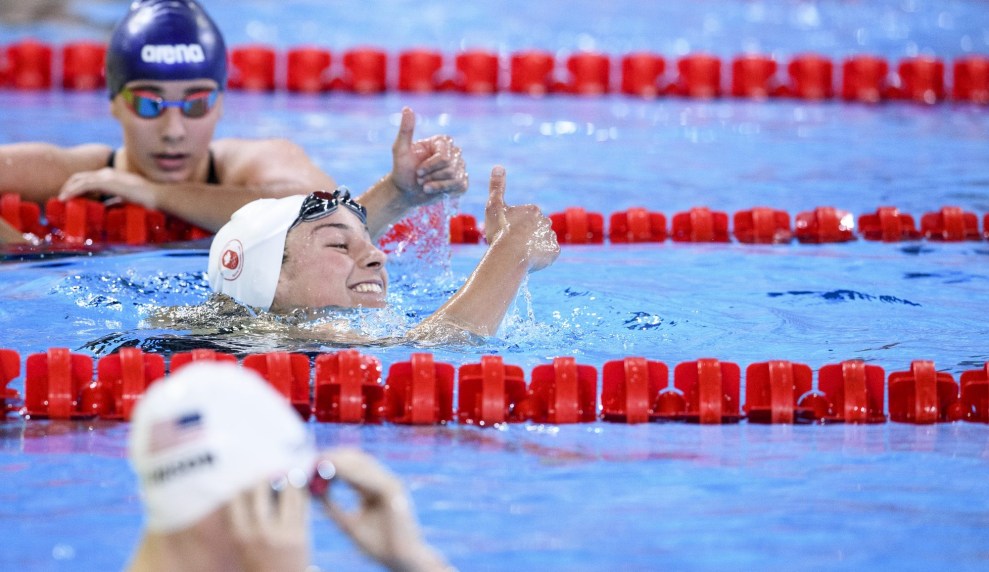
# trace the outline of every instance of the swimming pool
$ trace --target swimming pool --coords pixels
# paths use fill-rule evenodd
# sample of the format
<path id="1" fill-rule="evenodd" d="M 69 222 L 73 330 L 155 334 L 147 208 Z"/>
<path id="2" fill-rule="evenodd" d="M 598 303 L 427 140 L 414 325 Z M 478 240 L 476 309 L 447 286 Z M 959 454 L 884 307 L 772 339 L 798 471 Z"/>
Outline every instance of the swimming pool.
<path id="1" fill-rule="evenodd" d="M 597 423 L 582 425 L 512 425 L 502 428 L 311 425 L 320 445 L 356 444 L 378 455 L 409 482 L 428 538 L 464 570 L 538 569 L 542 570 L 771 568 L 850 569 L 984 568 L 989 527 L 989 436 L 984 425 L 772 426 Z M 860 215 L 888 203 L 916 216 L 948 204 L 987 213 L 987 108 L 952 104 L 863 106 L 829 102 L 597 98 L 386 94 L 379 97 L 230 94 L 220 136 L 290 136 L 304 145 L 327 171 L 353 188 L 365 187 L 387 170 L 398 110 L 407 103 L 420 115 L 419 134 L 450 133 L 463 148 L 474 183 L 459 209 L 481 216 L 485 173 L 494 162 L 508 166 L 508 199 L 536 201 L 547 213 L 578 205 L 605 214 L 639 205 L 671 214 L 703 204 L 729 213 L 763 204 L 795 213 L 830 204 Z M 565 246 L 557 265 L 530 278 L 531 312 L 523 297 L 510 326 L 483 347 L 430 348 L 437 360 L 460 365 L 492 352 L 527 370 L 562 354 L 599 368 L 606 361 L 639 354 L 673 364 L 708 356 L 741 364 L 784 358 L 814 367 L 858 357 L 897 372 L 924 358 L 956 376 L 989 360 L 987 243 L 876 243 L 861 241 L 830 245 L 678 244 Z M 894 58 L 928 50 L 948 59 L 964 52 L 964 36 L 985 54 L 985 7 L 965 2 L 800 3 L 732 2 L 679 8 L 580 3 L 560 16 L 547 5 L 528 6 L 503 19 L 497 3 L 474 3 L 460 11 L 395 1 L 383 12 L 408 14 L 401 31 L 374 43 L 390 49 L 421 42 L 452 53 L 468 40 L 510 50 L 533 46 L 568 49 L 585 41 L 616 53 L 647 46 L 672 56 L 681 45 L 733 56 L 754 40 L 776 54 L 815 48 L 837 58 L 860 47 Z M 0 566 L 19 569 L 113 569 L 125 562 L 138 535 L 140 512 L 135 483 L 123 457 L 126 425 L 110 422 L 51 422 L 10 419 L 0 425 L 0 519 L 6 532 Z M 203 242 L 156 252 L 120 248 L 111 255 L 5 263 L 1 268 L 0 345 L 29 354 L 59 345 L 100 355 L 129 342 L 169 353 L 186 344 L 218 344 L 244 353 L 277 348 L 320 350 L 318 342 L 156 328 L 144 322 L 152 305 L 197 304 L 206 298 Z M 119 141 L 102 94 L 0 92 L 0 108 L 18 110 L 4 120 L 1 140 Z M 323 37 L 313 25 L 288 17 L 283 4 L 210 4 L 233 44 L 259 39 L 286 46 Z M 449 277 L 436 270 L 425 283 L 400 276 L 419 267 L 407 259 L 392 267 L 403 311 L 427 311 L 474 266 L 481 247 L 453 246 Z M 344 569 L 371 568 L 324 519 L 316 519 L 317 564 Z M 331 14 L 344 30 L 327 45 L 347 48 L 380 23 L 341 8 Z M 368 350 L 388 366 L 423 348 L 396 346 Z M 527 19 L 533 22 L 523 35 L 508 26 Z M 78 33 L 54 30 L 56 40 Z"/>

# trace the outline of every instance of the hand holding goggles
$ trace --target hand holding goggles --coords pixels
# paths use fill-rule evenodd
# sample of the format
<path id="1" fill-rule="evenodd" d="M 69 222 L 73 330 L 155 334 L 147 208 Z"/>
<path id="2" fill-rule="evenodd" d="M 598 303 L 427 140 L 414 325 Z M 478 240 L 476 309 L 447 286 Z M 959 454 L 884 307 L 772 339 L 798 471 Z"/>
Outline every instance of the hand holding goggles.
<path id="1" fill-rule="evenodd" d="M 179 100 L 167 100 L 163 98 L 156 92 L 143 90 L 133 90 L 125 88 L 120 92 L 128 107 L 138 116 L 145 119 L 153 119 L 162 115 L 168 107 L 179 107 L 184 117 L 194 119 L 203 117 L 214 107 L 218 96 L 218 90 L 206 90 L 193 93 Z"/>
<path id="2" fill-rule="evenodd" d="M 337 210 L 340 204 L 347 208 L 360 219 L 362 223 L 366 225 L 367 212 L 365 207 L 350 198 L 350 190 L 345 186 L 340 186 L 331 193 L 326 191 L 316 191 L 307 196 L 302 205 L 298 216 L 289 228 L 290 230 L 302 222 L 311 222 L 327 217 Z"/>

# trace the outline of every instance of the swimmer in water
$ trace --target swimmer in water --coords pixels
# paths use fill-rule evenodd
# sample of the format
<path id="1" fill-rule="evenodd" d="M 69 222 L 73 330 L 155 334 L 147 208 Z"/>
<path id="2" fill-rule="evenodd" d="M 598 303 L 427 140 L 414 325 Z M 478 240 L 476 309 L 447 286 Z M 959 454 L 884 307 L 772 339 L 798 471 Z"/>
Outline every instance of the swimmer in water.
<path id="1" fill-rule="evenodd" d="M 289 313 L 298 309 L 333 307 L 348 308 L 384 308 L 388 284 L 385 255 L 375 244 L 366 223 L 366 209 L 351 198 L 344 188 L 331 193 L 321 192 L 278 199 L 260 199 L 241 208 L 215 236 L 210 251 L 208 273 L 211 288 L 247 306 L 276 313 Z M 463 286 L 446 303 L 407 334 L 410 339 L 461 339 L 466 335 L 489 336 L 494 335 L 528 273 L 550 266 L 559 254 L 559 247 L 549 219 L 534 205 L 510 206 L 504 202 L 506 171 L 498 165 L 492 170 L 485 216 L 486 252 Z"/>
<path id="2" fill-rule="evenodd" d="M 17 192 L 26 200 L 42 203 L 53 197 L 63 200 L 86 195 L 110 196 L 164 212 L 213 232 L 220 228 L 239 207 L 258 198 L 283 197 L 337 186 L 333 178 L 316 166 L 299 145 L 283 139 L 213 139 L 213 134 L 224 108 L 224 90 L 227 78 L 227 53 L 222 34 L 206 12 L 194 0 L 137 0 L 113 31 L 106 55 L 106 73 L 111 113 L 121 126 L 124 144 L 117 150 L 103 144 L 87 144 L 66 148 L 44 143 L 20 143 L 0 146 L 0 190 Z M 372 212 L 366 224 L 373 238 L 379 238 L 395 222 L 417 207 L 466 192 L 468 179 L 461 152 L 450 137 L 440 135 L 414 141 L 415 115 L 405 107 L 392 151 L 394 168 L 357 199 Z"/>
<path id="3" fill-rule="evenodd" d="M 130 572 L 181 571 L 308 571 L 312 563 L 310 498 L 361 550 L 389 570 L 438 571 L 451 569 L 442 556 L 423 540 L 410 497 L 399 479 L 366 453 L 347 447 L 317 452 L 305 424 L 287 402 L 253 371 L 231 364 L 194 363 L 151 385 L 134 410 L 129 437 L 129 458 L 138 478 L 145 515 L 145 529 L 128 568 Z M 357 496 L 359 506 L 349 510 L 334 500 L 347 488 Z"/>

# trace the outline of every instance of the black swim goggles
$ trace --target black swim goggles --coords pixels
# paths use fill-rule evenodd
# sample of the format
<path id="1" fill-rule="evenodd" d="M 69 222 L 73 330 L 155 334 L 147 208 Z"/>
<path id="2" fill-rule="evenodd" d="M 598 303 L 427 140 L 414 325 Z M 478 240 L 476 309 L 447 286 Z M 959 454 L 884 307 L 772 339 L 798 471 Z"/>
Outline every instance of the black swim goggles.
<path id="1" fill-rule="evenodd" d="M 192 93 L 179 100 L 167 100 L 163 98 L 157 92 L 137 89 L 124 88 L 121 92 L 122 97 L 129 108 L 138 116 L 145 119 L 154 119 L 161 116 L 168 107 L 178 107 L 184 117 L 194 119 L 204 117 L 215 106 L 218 95 L 218 90 L 203 90 Z"/>
<path id="2" fill-rule="evenodd" d="M 345 186 L 340 186 L 331 193 L 326 191 L 316 191 L 307 196 L 303 202 L 298 216 L 289 228 L 290 230 L 302 222 L 310 222 L 322 219 L 332 214 L 342 205 L 347 208 L 361 220 L 362 224 L 366 225 L 367 217 L 367 209 L 351 198 L 349 189 Z"/>

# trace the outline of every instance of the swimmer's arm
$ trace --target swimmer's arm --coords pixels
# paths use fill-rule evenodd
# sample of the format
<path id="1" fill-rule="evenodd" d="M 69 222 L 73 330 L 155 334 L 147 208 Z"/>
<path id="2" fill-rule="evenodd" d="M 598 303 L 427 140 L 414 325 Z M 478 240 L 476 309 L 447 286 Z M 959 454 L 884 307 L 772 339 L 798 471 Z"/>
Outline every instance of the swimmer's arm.
<path id="1" fill-rule="evenodd" d="M 495 334 L 528 273 L 550 266 L 559 254 L 559 246 L 549 220 L 533 205 L 509 206 L 505 201 L 506 174 L 503 167 L 497 166 L 492 169 L 489 187 L 489 197 L 485 213 L 486 232 L 491 242 L 480 262 L 463 286 L 431 316 L 408 333 L 410 339 L 453 339 L 457 330 L 483 336 L 491 336 Z"/>
<path id="2" fill-rule="evenodd" d="M 4 219 L 0 217 L 0 245 L 7 244 L 27 244 L 28 242 L 21 233 Z"/>
<path id="3" fill-rule="evenodd" d="M 110 194 L 132 203 L 165 212 L 212 232 L 219 230 L 241 206 L 260 198 L 275 198 L 297 194 L 307 194 L 315 190 L 336 188 L 335 181 L 313 164 L 298 145 L 283 139 L 253 140 L 224 139 L 215 142 L 211 147 L 222 184 L 190 183 L 156 183 L 136 174 L 109 169 L 77 174 L 64 185 L 59 196 L 63 200 L 92 193 Z"/>
<path id="4" fill-rule="evenodd" d="M 384 235 L 393 224 L 408 214 L 416 205 L 409 201 L 393 182 L 391 175 L 386 175 L 356 199 L 362 205 L 367 208 L 367 227 L 372 239 L 376 241 Z"/>
<path id="5" fill-rule="evenodd" d="M 449 338 L 458 331 L 466 332 L 487 337 L 496 333 L 530 268 L 528 256 L 520 256 L 518 250 L 509 243 L 497 241 L 488 248 L 478 265 L 461 288 L 434 313 L 410 331 L 406 336 L 415 340 L 432 340 Z"/>
<path id="6" fill-rule="evenodd" d="M 0 146 L 0 193 L 12 192 L 20 194 L 22 199 L 42 203 L 48 199 L 57 196 L 60 188 L 75 173 L 97 170 L 105 166 L 112 149 L 108 145 L 88 144 L 72 147 L 62 147 L 45 143 L 17 143 Z"/>

